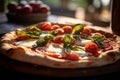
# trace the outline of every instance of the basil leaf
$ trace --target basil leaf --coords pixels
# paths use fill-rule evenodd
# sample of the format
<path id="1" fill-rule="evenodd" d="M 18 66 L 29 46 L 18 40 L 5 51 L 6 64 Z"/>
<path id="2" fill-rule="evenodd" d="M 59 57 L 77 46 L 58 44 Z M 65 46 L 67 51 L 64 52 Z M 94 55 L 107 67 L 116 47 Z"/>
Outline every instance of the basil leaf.
<path id="1" fill-rule="evenodd" d="M 71 44 L 72 40 L 70 36 L 71 35 L 66 34 L 68 35 L 65 35 L 64 40 L 64 48 L 69 47 L 71 47 Z"/>
<path id="2" fill-rule="evenodd" d="M 45 35 L 44 40 L 48 41 L 53 39 L 55 37 L 52 35 L 48 35 L 50 36 L 46 36 Z"/>
<path id="3" fill-rule="evenodd" d="M 96 40 L 92 41 L 95 42 L 98 46 L 99 48 L 104 49 L 104 47 L 102 43 L 103 42 L 100 42 Z"/>
<path id="4" fill-rule="evenodd" d="M 34 47 L 43 46 L 45 46 L 46 45 L 48 41 L 47 41 L 44 39 L 40 39 L 36 41 L 36 45 L 34 45 Z"/>
<path id="5" fill-rule="evenodd" d="M 45 36 L 45 37 L 36 41 L 36 45 L 32 45 L 35 47 L 44 46 L 48 43 L 48 41 L 52 40 L 54 36 L 52 35 L 48 35 L 50 36 Z"/>
<path id="6" fill-rule="evenodd" d="M 76 25 L 73 29 L 72 34 L 78 34 L 79 35 L 82 30 L 83 30 L 84 26 L 83 24 L 78 24 L 80 25 Z"/>
<path id="7" fill-rule="evenodd" d="M 49 33 L 55 36 L 58 34 L 56 31 L 50 31 Z"/>
<path id="8" fill-rule="evenodd" d="M 90 37 L 91 40 L 96 43 L 99 47 L 99 48 L 103 49 L 104 47 L 102 43 L 103 43 L 103 41 L 107 38 L 103 35 L 101 36 L 96 36 Z"/>
<path id="9" fill-rule="evenodd" d="M 73 36 L 76 40 L 78 43 L 82 41 L 81 40 L 80 35 L 73 35 Z"/>
<path id="10" fill-rule="evenodd" d="M 72 39 L 69 34 L 66 34 L 64 38 L 64 47 L 63 45 L 64 48 L 63 49 L 64 53 L 69 53 L 71 51 L 72 45 L 71 46 L 72 42 Z"/>
<path id="11" fill-rule="evenodd" d="M 20 35 L 26 35 L 27 34 L 26 31 L 17 31 L 17 34 Z"/>
<path id="12" fill-rule="evenodd" d="M 77 46 L 75 46 L 71 48 L 73 49 L 71 50 L 78 51 L 83 51 L 85 50 Z"/>
<path id="13" fill-rule="evenodd" d="M 32 38 L 38 37 L 38 36 L 42 33 L 37 31 L 33 31 L 31 32 L 27 32 L 27 35 Z"/>
<path id="14" fill-rule="evenodd" d="M 30 30 L 37 31 L 41 32 L 41 30 L 37 27 L 34 25 L 32 26 L 30 26 Z"/>
<path id="15" fill-rule="evenodd" d="M 41 33 L 37 31 L 33 31 L 31 32 L 27 32 L 27 34 L 32 35 L 39 36 Z"/>
<path id="16" fill-rule="evenodd" d="M 23 31 L 25 30 L 21 31 L 17 31 L 17 34 L 20 35 L 26 35 L 32 38 L 36 38 L 37 37 L 41 34 L 41 30 L 35 26 L 31 26 L 27 29 L 31 29 L 28 31 Z"/>

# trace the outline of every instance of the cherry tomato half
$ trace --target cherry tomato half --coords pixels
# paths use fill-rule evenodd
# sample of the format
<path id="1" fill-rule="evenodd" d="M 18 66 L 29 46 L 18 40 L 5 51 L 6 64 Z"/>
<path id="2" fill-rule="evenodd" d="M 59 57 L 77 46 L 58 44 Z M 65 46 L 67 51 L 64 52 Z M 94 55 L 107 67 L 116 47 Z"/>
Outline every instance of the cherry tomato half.
<path id="1" fill-rule="evenodd" d="M 64 30 L 61 28 L 57 28 L 59 29 L 54 30 L 60 35 L 64 34 Z"/>
<path id="2" fill-rule="evenodd" d="M 52 41 L 52 42 L 57 43 L 59 44 L 64 43 L 64 37 L 60 36 L 55 37 Z"/>
<path id="3" fill-rule="evenodd" d="M 76 40 L 75 38 L 72 38 L 72 45 L 75 45 L 77 41 Z"/>
<path id="4" fill-rule="evenodd" d="M 59 54 L 53 53 L 49 53 L 46 55 L 56 58 L 61 58 L 63 57 Z"/>
<path id="5" fill-rule="evenodd" d="M 45 22 L 45 23 L 41 25 L 40 29 L 49 31 L 53 29 L 53 27 L 52 27 L 50 22 Z"/>
<path id="6" fill-rule="evenodd" d="M 52 28 L 53 26 L 53 30 L 60 28 L 60 26 L 58 25 L 53 25 Z"/>
<path id="7" fill-rule="evenodd" d="M 71 34 L 72 32 L 72 27 L 70 26 L 63 26 L 62 28 L 66 34 Z"/>
<path id="8" fill-rule="evenodd" d="M 26 40 L 30 38 L 29 36 L 25 35 L 21 35 L 19 36 L 14 40 L 19 41 Z"/>
<path id="9" fill-rule="evenodd" d="M 65 59 L 71 60 L 74 61 L 80 60 L 79 55 L 75 53 L 67 53 L 65 57 Z"/>
<path id="10" fill-rule="evenodd" d="M 82 38 L 86 38 L 90 35 L 91 35 L 92 32 L 90 28 L 85 27 L 82 32 L 81 36 Z"/>

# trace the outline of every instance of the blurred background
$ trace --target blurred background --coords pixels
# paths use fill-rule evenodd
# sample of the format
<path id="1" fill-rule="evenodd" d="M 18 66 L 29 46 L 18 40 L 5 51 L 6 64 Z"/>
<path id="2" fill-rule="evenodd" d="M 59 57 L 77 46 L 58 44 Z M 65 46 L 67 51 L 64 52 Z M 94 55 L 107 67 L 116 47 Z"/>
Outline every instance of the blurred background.
<path id="1" fill-rule="evenodd" d="M 111 13 L 111 4 L 112 0 L 40 0 L 41 1 L 42 1 L 46 4 L 50 6 L 51 10 L 51 15 L 65 16 L 74 18 L 87 21 L 92 23 L 97 26 L 101 26 L 105 27 L 110 25 Z M 1 9 L 0 11 L 3 12 L 7 12 L 7 7 L 8 3 L 12 2 L 13 1 L 19 2 L 21 0 L 0 0 L 0 4 L 2 8 L 0 8 Z M 32 0 L 27 0 L 25 1 L 29 2 Z M 39 0 L 36 0 L 38 1 L 39 1 Z"/>

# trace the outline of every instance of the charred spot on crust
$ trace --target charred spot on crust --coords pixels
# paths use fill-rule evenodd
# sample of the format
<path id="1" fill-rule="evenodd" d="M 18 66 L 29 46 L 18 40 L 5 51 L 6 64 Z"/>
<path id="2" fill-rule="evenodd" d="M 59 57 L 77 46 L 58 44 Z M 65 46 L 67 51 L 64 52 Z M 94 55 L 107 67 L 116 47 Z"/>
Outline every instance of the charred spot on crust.
<path id="1" fill-rule="evenodd" d="M 116 53 L 115 52 L 111 52 L 107 55 L 111 57 L 110 58 L 114 61 L 116 56 Z"/>
<path id="2" fill-rule="evenodd" d="M 7 50 L 7 53 L 11 52 L 13 49 L 14 48 L 11 48 Z"/>
<path id="3" fill-rule="evenodd" d="M 8 54 L 6 54 L 10 56 L 16 53 L 21 54 L 21 53 L 25 53 L 25 50 L 23 48 L 19 47 L 15 48 L 11 48 L 8 50 L 7 51 Z"/>
<path id="4" fill-rule="evenodd" d="M 5 52 L 10 53 L 13 51 L 13 48 L 11 48 Z"/>
<path id="5" fill-rule="evenodd" d="M 6 51 L 6 55 L 9 56 L 11 56 L 14 51 L 13 47 L 12 49 L 11 47 L 10 49 Z"/>

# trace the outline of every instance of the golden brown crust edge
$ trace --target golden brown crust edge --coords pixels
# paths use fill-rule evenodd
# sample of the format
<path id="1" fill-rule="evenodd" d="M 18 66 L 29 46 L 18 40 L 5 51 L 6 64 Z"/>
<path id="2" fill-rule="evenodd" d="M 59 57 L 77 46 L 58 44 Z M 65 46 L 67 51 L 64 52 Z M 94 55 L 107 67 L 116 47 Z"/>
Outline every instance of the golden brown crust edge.
<path id="1" fill-rule="evenodd" d="M 8 50 L 15 47 L 15 46 L 11 44 L 11 39 L 15 38 L 16 34 L 15 31 L 13 31 L 8 33 L 7 33 L 3 35 L 0 39 L 0 44 L 1 48 L 0 46 L 0 51 L 5 54 L 7 53 L 7 49 Z"/>
<path id="2" fill-rule="evenodd" d="M 8 54 L 6 55 L 9 57 L 13 59 L 25 62 L 32 63 L 38 65 L 46 66 L 56 68 L 87 68 L 94 67 L 98 67 L 113 63 L 117 61 L 120 57 L 120 53 L 115 53 L 117 52 L 116 50 L 112 51 L 108 52 L 110 53 L 105 54 L 105 53 L 100 56 L 96 58 L 94 57 L 93 59 L 89 60 L 85 60 L 73 61 L 58 59 L 43 55 L 39 54 L 36 54 L 30 53 L 30 51 L 24 47 L 19 47 L 9 50 Z"/>

